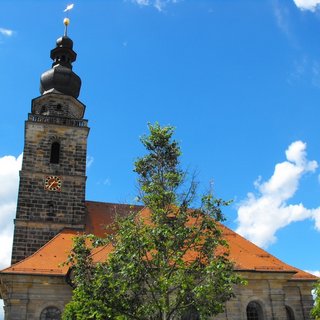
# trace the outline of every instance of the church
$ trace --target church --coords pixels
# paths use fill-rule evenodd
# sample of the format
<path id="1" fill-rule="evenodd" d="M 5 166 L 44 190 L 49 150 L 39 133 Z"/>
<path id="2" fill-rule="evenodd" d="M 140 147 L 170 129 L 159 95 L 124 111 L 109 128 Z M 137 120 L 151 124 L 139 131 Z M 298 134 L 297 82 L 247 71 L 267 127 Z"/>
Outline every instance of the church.
<path id="1" fill-rule="evenodd" d="M 52 67 L 41 75 L 40 86 L 40 96 L 33 99 L 30 112 L 25 123 L 24 149 L 14 230 L 11 266 L 0 272 L 0 298 L 4 300 L 5 320 L 12 320 L 56 320 L 60 319 L 65 305 L 71 300 L 72 290 L 68 266 L 62 264 L 67 258 L 73 244 L 72 239 L 79 233 L 94 234 L 101 237 L 105 234 L 104 226 L 112 222 L 115 214 L 125 215 L 132 209 L 131 205 L 89 201 L 85 199 L 86 176 L 87 140 L 89 132 L 88 122 L 85 118 L 85 105 L 78 99 L 81 87 L 81 79 L 73 70 L 73 64 L 77 56 L 73 48 L 73 41 L 65 34 L 56 41 L 56 46 L 50 53 L 50 57 L 53 61 Z M 310 319 L 310 311 L 313 305 L 311 291 L 317 277 L 286 264 L 224 226 L 223 234 L 230 247 L 230 259 L 234 262 L 236 271 L 247 280 L 248 285 L 235 288 L 235 297 L 226 303 L 226 311 L 213 319 L 223 320 L 291 320 Z M 135 211 L 143 210 L 143 207 L 135 206 Z"/>

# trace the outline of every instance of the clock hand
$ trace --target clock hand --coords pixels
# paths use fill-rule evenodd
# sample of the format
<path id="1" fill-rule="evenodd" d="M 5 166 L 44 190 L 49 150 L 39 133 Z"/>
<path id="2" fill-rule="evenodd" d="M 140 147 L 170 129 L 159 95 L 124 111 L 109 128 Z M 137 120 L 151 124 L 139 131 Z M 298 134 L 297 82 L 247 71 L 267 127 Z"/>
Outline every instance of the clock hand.
<path id="1" fill-rule="evenodd" d="M 53 181 L 49 186 L 50 189 L 55 183 L 55 181 Z"/>

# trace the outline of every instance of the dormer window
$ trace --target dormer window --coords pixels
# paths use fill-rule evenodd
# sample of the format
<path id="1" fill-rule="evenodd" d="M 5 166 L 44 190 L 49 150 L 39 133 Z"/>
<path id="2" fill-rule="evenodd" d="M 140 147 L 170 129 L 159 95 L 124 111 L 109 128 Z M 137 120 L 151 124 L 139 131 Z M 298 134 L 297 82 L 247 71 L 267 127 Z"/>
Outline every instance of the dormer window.
<path id="1" fill-rule="evenodd" d="M 57 164 L 59 164 L 60 158 L 60 143 L 58 142 L 53 142 L 51 146 L 50 163 Z"/>

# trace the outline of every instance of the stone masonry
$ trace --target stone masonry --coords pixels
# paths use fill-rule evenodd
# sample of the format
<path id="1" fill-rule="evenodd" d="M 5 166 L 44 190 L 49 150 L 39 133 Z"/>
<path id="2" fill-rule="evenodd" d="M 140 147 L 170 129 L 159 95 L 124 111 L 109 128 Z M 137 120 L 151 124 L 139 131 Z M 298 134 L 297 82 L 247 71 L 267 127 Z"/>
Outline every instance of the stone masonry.
<path id="1" fill-rule="evenodd" d="M 30 255 L 46 243 L 62 229 L 66 227 L 83 230 L 84 226 L 85 208 L 86 160 L 88 128 L 87 121 L 82 119 L 85 106 L 75 98 L 55 93 L 49 93 L 33 100 L 32 110 L 25 125 L 25 139 L 22 169 L 20 173 L 20 181 L 12 257 L 12 263 L 17 262 Z M 49 176 L 58 176 L 62 182 L 61 191 L 50 191 L 45 189 L 45 179 Z M 60 146 L 59 163 L 50 163 L 51 147 L 53 142 L 58 142 Z"/>

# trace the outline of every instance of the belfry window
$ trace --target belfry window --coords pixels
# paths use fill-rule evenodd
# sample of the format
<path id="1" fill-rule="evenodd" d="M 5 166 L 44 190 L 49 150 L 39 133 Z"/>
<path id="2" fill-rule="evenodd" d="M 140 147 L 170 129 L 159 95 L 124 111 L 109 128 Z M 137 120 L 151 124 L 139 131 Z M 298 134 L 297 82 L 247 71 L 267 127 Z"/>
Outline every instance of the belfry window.
<path id="1" fill-rule="evenodd" d="M 263 320 L 263 314 L 262 309 L 259 303 L 253 301 L 249 303 L 246 309 L 247 316 L 247 320 Z"/>
<path id="2" fill-rule="evenodd" d="M 58 142 L 53 142 L 51 146 L 50 163 L 57 164 L 59 163 L 60 159 L 60 143 Z"/>
<path id="3" fill-rule="evenodd" d="M 51 306 L 46 308 L 42 311 L 40 316 L 40 320 L 60 320 L 61 318 L 61 312 L 58 308 L 54 307 Z"/>

